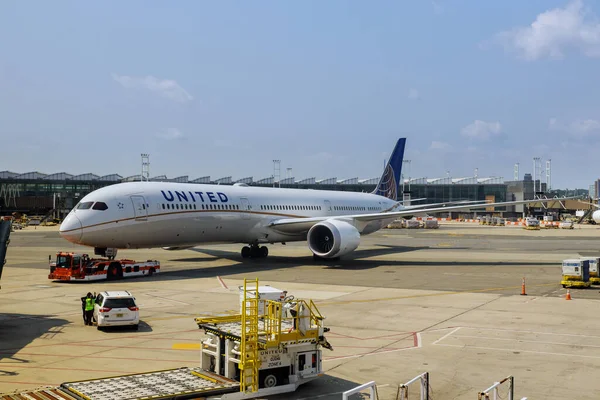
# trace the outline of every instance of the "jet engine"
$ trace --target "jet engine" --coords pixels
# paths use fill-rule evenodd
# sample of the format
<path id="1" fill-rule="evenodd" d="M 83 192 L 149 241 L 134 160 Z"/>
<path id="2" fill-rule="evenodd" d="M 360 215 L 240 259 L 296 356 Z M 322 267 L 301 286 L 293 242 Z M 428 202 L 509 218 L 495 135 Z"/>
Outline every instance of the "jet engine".
<path id="1" fill-rule="evenodd" d="M 171 247 L 163 247 L 164 250 L 172 251 L 181 250 L 189 249 L 194 247 L 196 246 L 175 246 Z"/>
<path id="2" fill-rule="evenodd" d="M 597 223 L 595 224 L 600 224 L 600 210 L 595 210 L 592 215 L 592 219 Z"/>
<path id="3" fill-rule="evenodd" d="M 349 253 L 356 249 L 360 243 L 360 233 L 353 225 L 347 222 L 340 220 L 331 219 L 318 223 L 311 227 L 307 235 L 308 246 L 315 255 L 322 258 L 335 258 Z"/>

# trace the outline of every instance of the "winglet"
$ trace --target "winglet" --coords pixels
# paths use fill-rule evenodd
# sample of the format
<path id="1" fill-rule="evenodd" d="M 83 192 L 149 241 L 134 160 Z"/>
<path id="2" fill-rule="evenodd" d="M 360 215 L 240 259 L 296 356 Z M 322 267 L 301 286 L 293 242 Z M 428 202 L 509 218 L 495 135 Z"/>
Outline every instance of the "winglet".
<path id="1" fill-rule="evenodd" d="M 401 174 L 406 138 L 399 138 L 389 160 L 377 186 L 373 193 L 378 195 L 383 196 L 395 201 L 398 199 L 398 189 L 401 177 Z"/>

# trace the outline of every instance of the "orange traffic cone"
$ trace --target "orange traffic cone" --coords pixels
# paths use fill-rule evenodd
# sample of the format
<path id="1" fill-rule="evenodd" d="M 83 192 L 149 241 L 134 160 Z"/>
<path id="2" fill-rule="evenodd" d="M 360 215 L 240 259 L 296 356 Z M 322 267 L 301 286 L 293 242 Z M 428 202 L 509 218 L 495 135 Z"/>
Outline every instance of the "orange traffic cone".
<path id="1" fill-rule="evenodd" d="M 571 300 L 570 290 L 568 289 L 567 288 L 566 300 Z"/>
<path id="2" fill-rule="evenodd" d="M 526 294 L 525 283 L 525 279 L 523 276 L 522 282 L 522 286 L 521 295 L 528 295 Z"/>

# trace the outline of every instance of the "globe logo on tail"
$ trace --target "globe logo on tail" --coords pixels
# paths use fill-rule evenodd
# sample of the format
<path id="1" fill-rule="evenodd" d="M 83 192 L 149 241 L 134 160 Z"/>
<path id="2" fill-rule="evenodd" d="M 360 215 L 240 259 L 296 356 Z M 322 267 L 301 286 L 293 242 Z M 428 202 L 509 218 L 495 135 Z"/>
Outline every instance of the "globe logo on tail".
<path id="1" fill-rule="evenodd" d="M 397 188 L 398 186 L 395 177 L 394 171 L 390 164 L 388 164 L 375 192 L 386 197 L 393 200 L 397 200 Z"/>

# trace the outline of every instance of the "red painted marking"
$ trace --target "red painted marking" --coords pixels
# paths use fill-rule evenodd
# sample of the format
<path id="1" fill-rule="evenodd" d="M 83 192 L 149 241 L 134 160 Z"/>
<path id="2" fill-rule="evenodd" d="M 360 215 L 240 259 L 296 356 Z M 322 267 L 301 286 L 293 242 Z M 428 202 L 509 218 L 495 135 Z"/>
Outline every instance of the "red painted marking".
<path id="1" fill-rule="evenodd" d="M 382 347 L 380 346 L 349 346 L 335 345 L 335 348 L 346 348 L 365 349 L 377 349 L 374 351 L 376 351 Z M 386 347 L 386 349 L 392 349 L 396 350 L 401 348 L 392 348 Z"/>
<path id="2" fill-rule="evenodd" d="M 166 359 L 144 358 L 122 357 L 101 356 L 95 355 L 92 356 L 88 355 L 68 355 L 69 358 L 89 358 L 91 357 L 95 359 L 97 358 L 102 359 L 128 360 L 148 361 L 159 362 L 180 362 L 185 363 L 190 361 L 188 360 L 180 360 L 172 359 L 170 360 Z M 60 357 L 65 357 L 65 355 L 61 354 L 30 353 L 24 352 L 26 353 L 19 352 L 18 355 L 35 356 Z M 11 365 L 9 362 L 2 365 Z M 163 350 L 161 349 L 153 349 L 156 350 Z M 139 348 L 142 349 L 147 349 L 145 348 Z"/>
<path id="3" fill-rule="evenodd" d="M 220 276 L 217 276 L 217 278 L 221 284 L 223 288 L 224 287 L 226 289 L 228 289 L 227 285 L 224 282 Z"/>
<path id="4" fill-rule="evenodd" d="M 148 340 L 153 340 L 154 338 L 150 336 L 164 335 L 172 333 L 172 334 L 192 332 L 198 332 L 198 329 L 190 329 L 192 330 L 175 331 L 150 334 L 135 335 L 127 336 L 120 336 L 119 339 L 137 339 L 141 343 L 143 339 Z M 34 348 L 40 348 L 54 346 L 65 346 L 81 344 L 86 344 L 90 343 L 90 339 L 78 341 L 62 343 L 58 343 L 39 345 L 25 346 L 29 349 Z M 116 339 L 112 337 L 109 337 L 101 339 L 97 339 L 92 342 L 96 343 L 106 341 L 113 341 Z M 0 350 L 14 350 L 18 351 L 22 349 L 22 347 L 17 347 L 15 348 L 0 348 Z"/>
<path id="5" fill-rule="evenodd" d="M 415 334 L 415 332 L 400 332 L 400 333 L 384 335 L 380 336 L 366 337 L 362 338 L 331 332 L 327 333 L 330 334 L 336 335 L 340 337 L 351 339 L 360 340 L 370 340 L 386 338 L 392 338 L 398 336 L 404 335 Z"/>
<path id="6" fill-rule="evenodd" d="M 354 348 L 374 348 L 375 350 L 365 353 L 347 355 L 331 357 L 325 357 L 325 359 L 329 359 L 334 360 L 340 358 L 357 357 L 374 354 L 386 353 L 395 351 L 400 350 L 409 349 L 418 347 L 418 341 L 417 332 L 409 332 L 413 338 L 413 345 L 404 347 L 390 347 L 386 346 L 382 347 L 361 347 L 357 346 Z M 336 347 L 346 347 L 351 348 L 354 346 L 333 346 Z M 392 335 L 387 335 L 382 337 L 388 337 Z M 361 340 L 370 340 L 368 339 L 358 339 Z M 380 336 L 376 338 L 381 338 Z"/>
<path id="7" fill-rule="evenodd" d="M 148 350 L 171 351 L 181 351 L 177 349 L 167 348 L 147 347 L 131 346 L 116 346 L 104 345 L 92 344 L 78 343 L 76 344 L 63 344 L 64 346 L 85 347 L 103 348 L 112 349 L 127 349 Z M 139 344 L 141 346 L 144 344 Z"/>
<path id="8" fill-rule="evenodd" d="M 365 353 L 353 354 L 339 356 L 331 357 L 325 357 L 325 359 L 329 359 L 334 360 L 340 358 L 358 357 L 367 355 L 383 353 L 391 352 L 393 351 L 414 348 L 413 346 L 406 346 L 408 347 L 397 348 L 391 349 L 387 348 L 376 351 L 369 352 Z"/>
<path id="9" fill-rule="evenodd" d="M 11 363 L 10 368 L 36 369 L 57 370 L 72 371 L 76 371 L 99 372 L 113 373 L 124 374 L 129 374 L 132 372 L 130 371 L 107 370 L 95 369 L 70 368 L 52 367 L 47 367 L 41 366 L 37 367 L 35 366 L 13 365 Z M 88 357 L 93 358 L 93 355 Z"/>

